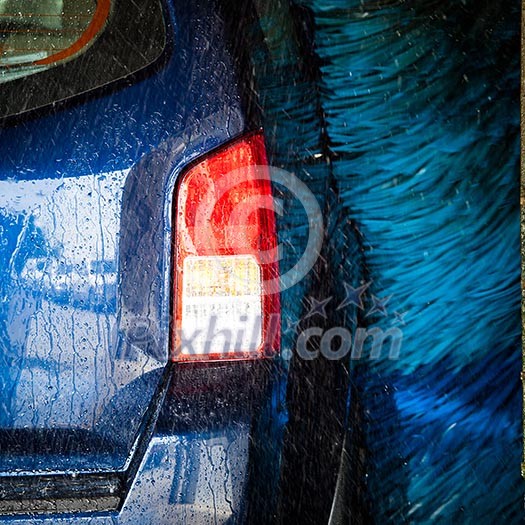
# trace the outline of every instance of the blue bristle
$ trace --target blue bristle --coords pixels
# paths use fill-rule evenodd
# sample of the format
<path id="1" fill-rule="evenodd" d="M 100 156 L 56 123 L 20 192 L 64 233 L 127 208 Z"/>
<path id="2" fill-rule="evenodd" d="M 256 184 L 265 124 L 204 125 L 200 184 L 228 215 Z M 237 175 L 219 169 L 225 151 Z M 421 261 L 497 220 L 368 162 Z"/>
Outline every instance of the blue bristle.
<path id="1" fill-rule="evenodd" d="M 368 495 L 376 523 L 400 522 L 481 523 L 514 523 L 523 520 L 523 483 L 520 478 L 521 408 L 520 404 L 519 265 L 519 32 L 520 4 L 516 0 L 500 2 L 369 2 L 312 0 L 302 2 L 314 11 L 316 51 L 321 60 L 320 93 L 339 196 L 363 235 L 372 294 L 390 297 L 387 316 L 367 318 L 384 329 L 396 324 L 393 312 L 405 313 L 400 359 L 360 362 L 355 371 L 360 377 L 360 393 L 366 416 Z"/>
<path id="2" fill-rule="evenodd" d="M 356 239 L 347 239 L 338 230 L 330 231 L 337 290 L 345 280 L 356 287 L 356 278 L 372 282 L 360 321 L 363 325 L 402 329 L 403 340 L 399 359 L 355 360 L 353 374 L 364 419 L 366 494 L 372 520 L 377 523 L 516 523 L 522 521 L 524 488 L 520 475 L 521 443 L 519 280 L 519 2 L 404 0 L 294 0 L 313 14 L 317 76 L 298 69 L 300 59 L 288 26 L 294 15 L 286 1 L 271 0 L 262 21 L 269 55 L 259 57 L 259 86 L 267 134 L 271 138 L 272 162 L 295 172 L 314 192 L 330 218 L 328 178 L 341 215 L 355 225 Z M 290 260 L 303 251 L 307 234 L 300 211 L 291 208 L 280 220 L 283 240 L 291 247 Z M 304 295 L 312 292 L 309 278 L 284 293 L 285 321 L 295 322 L 304 310 Z M 389 297 L 387 315 L 369 314 L 372 296 Z M 328 165 L 310 160 L 315 152 L 331 159 Z M 345 252 L 357 243 L 365 247 L 364 255 Z M 284 333 L 285 348 L 294 343 L 294 330 Z"/>

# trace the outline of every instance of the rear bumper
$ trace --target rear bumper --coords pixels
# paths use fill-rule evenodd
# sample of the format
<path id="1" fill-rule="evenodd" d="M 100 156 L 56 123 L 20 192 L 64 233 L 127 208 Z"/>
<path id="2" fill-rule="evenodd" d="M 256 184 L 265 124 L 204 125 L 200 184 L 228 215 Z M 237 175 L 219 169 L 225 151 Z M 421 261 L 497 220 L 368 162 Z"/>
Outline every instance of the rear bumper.
<path id="1" fill-rule="evenodd" d="M 0 523 L 11 523 L 170 524 L 177 523 L 200 524 L 243 523 L 247 521 L 249 494 L 253 489 L 254 463 L 260 455 L 254 451 L 254 443 L 261 439 L 259 427 L 275 424 L 276 416 L 275 390 L 279 384 L 274 380 L 277 367 L 272 361 L 221 364 L 173 365 L 166 370 L 164 393 L 158 395 L 159 409 L 154 412 L 147 440 L 137 443 L 134 457 L 127 472 L 102 474 L 85 485 L 80 475 L 62 479 L 60 486 L 43 480 L 31 495 L 24 491 L 24 497 L 4 499 Z M 279 450 L 278 443 L 272 442 L 272 449 Z"/>
<path id="2" fill-rule="evenodd" d="M 221 524 L 241 517 L 248 470 L 249 425 L 236 425 L 231 427 L 205 435 L 199 434 L 189 434 L 177 436 L 155 436 L 151 442 L 138 475 L 118 516 L 117 523 L 214 523 Z"/>
<path id="3" fill-rule="evenodd" d="M 12 517 L 2 516 L 0 522 L 27 524 L 56 524 L 67 523 L 100 525 L 111 524 L 158 524 L 207 523 L 220 524 L 237 520 L 243 512 L 243 497 L 247 480 L 248 460 L 249 424 L 236 424 L 230 427 L 208 433 L 188 433 L 177 435 L 155 435 L 150 442 L 136 477 L 120 511 L 110 513 L 62 514 L 69 511 L 70 500 L 55 500 L 56 513 Z M 93 507 L 93 501 L 85 501 L 86 505 Z"/>

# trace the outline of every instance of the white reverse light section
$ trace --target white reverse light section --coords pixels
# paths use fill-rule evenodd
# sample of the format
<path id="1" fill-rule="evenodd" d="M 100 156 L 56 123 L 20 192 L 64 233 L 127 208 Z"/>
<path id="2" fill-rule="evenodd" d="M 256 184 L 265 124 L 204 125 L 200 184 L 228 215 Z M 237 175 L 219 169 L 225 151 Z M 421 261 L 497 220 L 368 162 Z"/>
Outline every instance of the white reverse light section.
<path id="1" fill-rule="evenodd" d="M 181 355 L 189 355 L 226 354 L 244 352 L 258 352 L 262 343 L 262 294 L 261 269 L 254 256 L 248 255 L 236 255 L 232 256 L 189 256 L 184 259 L 183 269 L 182 318 L 182 340 Z"/>

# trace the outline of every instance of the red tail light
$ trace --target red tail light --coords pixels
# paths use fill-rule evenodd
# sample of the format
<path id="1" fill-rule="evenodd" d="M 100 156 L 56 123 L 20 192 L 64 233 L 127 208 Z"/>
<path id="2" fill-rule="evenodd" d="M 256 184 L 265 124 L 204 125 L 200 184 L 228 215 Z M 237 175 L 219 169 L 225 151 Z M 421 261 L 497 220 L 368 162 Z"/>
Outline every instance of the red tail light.
<path id="1" fill-rule="evenodd" d="M 261 133 L 249 135 L 213 153 L 208 157 L 189 168 L 182 178 L 176 198 L 174 246 L 174 321 L 172 325 L 172 359 L 178 361 L 250 359 L 271 356 L 277 351 L 280 337 L 280 306 L 277 286 L 278 278 L 277 244 L 272 194 L 264 142 Z"/>

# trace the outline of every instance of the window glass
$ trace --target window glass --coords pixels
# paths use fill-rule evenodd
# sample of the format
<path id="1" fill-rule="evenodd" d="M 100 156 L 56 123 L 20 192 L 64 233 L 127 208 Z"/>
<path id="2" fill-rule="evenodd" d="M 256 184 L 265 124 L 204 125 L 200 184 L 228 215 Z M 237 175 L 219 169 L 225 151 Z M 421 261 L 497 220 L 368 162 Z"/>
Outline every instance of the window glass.
<path id="1" fill-rule="evenodd" d="M 162 8 L 160 0 L 32 0 L 0 0 L 0 118 L 15 115 L 58 102 L 117 81 L 135 73 L 156 61 L 161 55 L 166 45 L 166 32 Z"/>
<path id="2" fill-rule="evenodd" d="M 41 71 L 61 62 L 66 61 L 85 51 L 103 30 L 110 14 L 111 0 L 41 0 L 37 2 L 33 0 L 0 0 L 0 83 Z"/>

